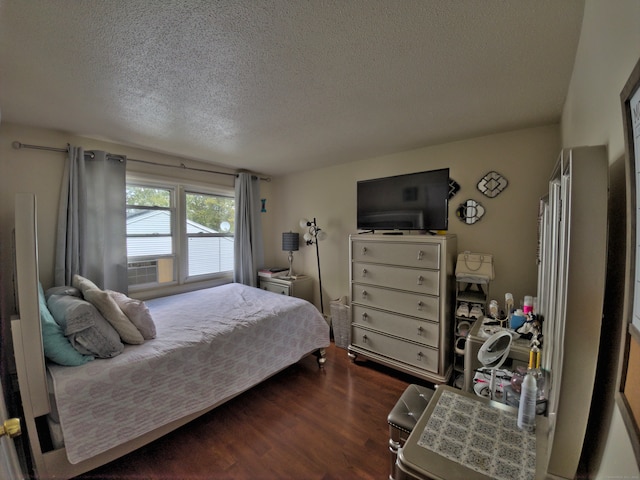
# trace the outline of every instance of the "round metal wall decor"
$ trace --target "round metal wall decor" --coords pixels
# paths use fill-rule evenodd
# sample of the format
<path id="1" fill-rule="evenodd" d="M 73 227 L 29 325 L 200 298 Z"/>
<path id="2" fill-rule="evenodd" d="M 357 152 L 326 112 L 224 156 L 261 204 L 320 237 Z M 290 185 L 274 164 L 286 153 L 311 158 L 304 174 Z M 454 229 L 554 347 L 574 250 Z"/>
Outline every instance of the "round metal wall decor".
<path id="1" fill-rule="evenodd" d="M 478 190 L 488 197 L 493 198 L 497 196 L 507 187 L 508 183 L 507 179 L 495 171 L 491 171 L 482 178 L 477 185 Z"/>
<path id="2" fill-rule="evenodd" d="M 478 202 L 469 198 L 468 200 L 461 204 L 459 206 L 456 211 L 456 215 L 462 222 L 470 225 L 475 223 L 481 219 L 485 212 L 484 207 Z"/>

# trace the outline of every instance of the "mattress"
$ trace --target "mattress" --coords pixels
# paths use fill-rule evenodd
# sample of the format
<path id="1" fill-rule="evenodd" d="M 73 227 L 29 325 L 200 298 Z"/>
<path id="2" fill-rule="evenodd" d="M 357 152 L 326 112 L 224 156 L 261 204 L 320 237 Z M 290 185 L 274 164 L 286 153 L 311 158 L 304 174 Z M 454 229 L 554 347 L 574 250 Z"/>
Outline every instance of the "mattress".
<path id="1" fill-rule="evenodd" d="M 319 348 L 329 346 L 329 327 L 323 317 L 313 305 L 304 300 L 237 284 L 222 286 L 146 301 L 156 325 L 157 337 L 140 345 L 127 345 L 123 353 L 111 359 L 98 359 L 78 367 L 48 366 L 60 424 L 69 461 L 74 464 L 103 452 L 189 414 L 198 412 L 232 397 L 246 390 Z"/>

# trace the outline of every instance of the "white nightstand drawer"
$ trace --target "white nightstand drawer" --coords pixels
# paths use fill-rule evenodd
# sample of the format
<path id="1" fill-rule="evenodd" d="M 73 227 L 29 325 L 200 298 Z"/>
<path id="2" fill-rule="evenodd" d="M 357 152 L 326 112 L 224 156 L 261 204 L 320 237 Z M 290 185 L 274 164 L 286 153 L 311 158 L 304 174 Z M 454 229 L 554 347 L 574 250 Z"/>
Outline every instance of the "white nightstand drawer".
<path id="1" fill-rule="evenodd" d="M 434 323 L 416 318 L 403 316 L 380 310 L 365 307 L 358 305 L 352 305 L 352 320 L 354 324 L 367 327 L 376 330 L 392 335 L 398 336 L 409 340 L 436 348 L 439 346 L 439 331 L 440 327 L 439 323 Z"/>
<path id="2" fill-rule="evenodd" d="M 437 322 L 439 321 L 439 298 L 408 292 L 392 290 L 368 285 L 357 284 L 353 283 L 351 292 L 352 304 L 358 304 L 430 320 Z"/>
<path id="3" fill-rule="evenodd" d="M 433 244 L 398 242 L 390 242 L 353 241 L 352 246 L 352 260 L 359 262 L 368 262 L 388 264 L 421 268 L 427 268 L 436 270 L 440 268 L 440 246 L 437 244 Z"/>
<path id="4" fill-rule="evenodd" d="M 313 282 L 311 277 L 303 275 L 300 275 L 295 277 L 275 277 L 271 278 L 259 277 L 259 288 L 276 293 L 301 298 L 313 303 Z"/>
<path id="5" fill-rule="evenodd" d="M 285 284 L 266 281 L 260 280 L 260 288 L 264 290 L 289 296 L 290 294 L 290 286 Z"/>
<path id="6" fill-rule="evenodd" d="M 440 272 L 435 270 L 414 269 L 403 267 L 355 262 L 352 265 L 352 281 L 357 282 L 382 286 L 436 296 L 439 295 Z"/>
<path id="7" fill-rule="evenodd" d="M 439 364 L 439 356 L 438 351 L 426 346 L 414 344 L 406 341 L 362 328 L 355 326 L 353 328 L 352 343 L 353 345 L 416 367 L 432 372 L 438 372 Z"/>

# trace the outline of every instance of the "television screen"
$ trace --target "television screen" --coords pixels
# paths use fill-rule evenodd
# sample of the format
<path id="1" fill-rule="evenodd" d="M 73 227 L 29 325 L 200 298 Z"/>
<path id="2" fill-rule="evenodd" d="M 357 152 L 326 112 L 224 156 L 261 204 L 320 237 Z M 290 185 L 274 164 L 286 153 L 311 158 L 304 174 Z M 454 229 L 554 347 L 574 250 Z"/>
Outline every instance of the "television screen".
<path id="1" fill-rule="evenodd" d="M 442 169 L 395 176 L 361 181 L 357 181 L 357 228 L 363 230 L 448 230 L 449 168 Z"/>

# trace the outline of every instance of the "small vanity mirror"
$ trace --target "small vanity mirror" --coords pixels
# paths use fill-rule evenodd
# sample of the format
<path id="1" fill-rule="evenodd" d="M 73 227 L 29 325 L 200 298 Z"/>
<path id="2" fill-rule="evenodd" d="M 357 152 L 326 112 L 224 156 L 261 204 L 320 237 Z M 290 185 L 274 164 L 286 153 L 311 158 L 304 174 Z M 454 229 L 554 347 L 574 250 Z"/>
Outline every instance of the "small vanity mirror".
<path id="1" fill-rule="evenodd" d="M 495 171 L 491 171 L 482 178 L 477 185 L 478 190 L 488 197 L 493 198 L 499 195 L 508 185 L 508 181 L 501 175 Z"/>
<path id="2" fill-rule="evenodd" d="M 456 210 L 456 214 L 461 221 L 467 224 L 473 224 L 480 220 L 480 218 L 484 215 L 485 211 L 484 207 L 478 202 L 469 198 L 468 200 L 463 203 L 459 205 L 458 209 Z"/>

